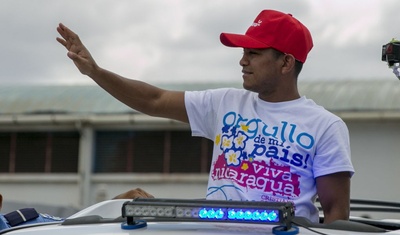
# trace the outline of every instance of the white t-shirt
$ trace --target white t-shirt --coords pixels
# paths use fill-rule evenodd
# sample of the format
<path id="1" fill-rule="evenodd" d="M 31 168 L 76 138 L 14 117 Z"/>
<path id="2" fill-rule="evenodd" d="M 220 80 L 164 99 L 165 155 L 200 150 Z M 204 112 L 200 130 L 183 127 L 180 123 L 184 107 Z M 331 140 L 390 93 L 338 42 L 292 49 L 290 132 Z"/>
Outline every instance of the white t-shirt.
<path id="1" fill-rule="evenodd" d="M 314 204 L 316 196 L 316 187 L 315 178 L 320 176 L 343 171 L 354 172 L 350 157 L 349 136 L 347 127 L 341 119 L 310 100 L 304 97 L 292 101 L 273 103 L 264 101 L 258 98 L 258 94 L 247 90 L 226 88 L 211 90 L 185 92 L 185 103 L 193 136 L 201 136 L 214 141 L 213 156 L 211 166 L 206 198 L 218 200 L 235 200 L 289 202 L 294 203 L 296 216 L 303 216 L 314 222 L 318 222 L 318 210 Z"/>

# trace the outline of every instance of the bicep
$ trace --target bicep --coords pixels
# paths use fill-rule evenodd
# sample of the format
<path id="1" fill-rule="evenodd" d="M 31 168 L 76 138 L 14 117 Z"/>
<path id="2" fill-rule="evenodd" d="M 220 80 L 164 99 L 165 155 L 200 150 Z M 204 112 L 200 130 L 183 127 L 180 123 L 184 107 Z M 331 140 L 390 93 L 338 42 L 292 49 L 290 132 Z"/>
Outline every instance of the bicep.
<path id="1" fill-rule="evenodd" d="M 157 116 L 168 118 L 188 123 L 188 118 L 185 105 L 184 96 L 184 92 L 180 91 L 175 91 L 163 90 L 161 93 L 160 97 L 156 105 L 156 110 Z"/>
<path id="2" fill-rule="evenodd" d="M 351 175 L 350 172 L 340 172 L 336 173 L 323 176 L 316 178 L 317 193 L 324 213 L 324 217 L 328 220 L 325 222 L 331 222 L 335 220 L 342 219 L 348 219 L 349 214 L 350 192 L 350 179 Z"/>

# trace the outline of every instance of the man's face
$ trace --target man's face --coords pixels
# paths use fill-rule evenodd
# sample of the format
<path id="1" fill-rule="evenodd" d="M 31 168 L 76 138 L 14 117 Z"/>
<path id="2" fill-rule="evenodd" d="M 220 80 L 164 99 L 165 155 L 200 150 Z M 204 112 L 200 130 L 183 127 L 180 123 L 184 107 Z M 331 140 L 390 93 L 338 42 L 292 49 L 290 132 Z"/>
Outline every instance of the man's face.
<path id="1" fill-rule="evenodd" d="M 244 48 L 243 52 L 243 56 L 240 61 L 240 65 L 244 68 L 242 69 L 243 75 L 243 87 L 248 90 L 259 93 L 261 95 L 270 95 L 276 92 L 277 86 L 280 79 L 281 71 L 280 69 L 282 61 L 277 57 L 273 49 L 250 49 Z"/>

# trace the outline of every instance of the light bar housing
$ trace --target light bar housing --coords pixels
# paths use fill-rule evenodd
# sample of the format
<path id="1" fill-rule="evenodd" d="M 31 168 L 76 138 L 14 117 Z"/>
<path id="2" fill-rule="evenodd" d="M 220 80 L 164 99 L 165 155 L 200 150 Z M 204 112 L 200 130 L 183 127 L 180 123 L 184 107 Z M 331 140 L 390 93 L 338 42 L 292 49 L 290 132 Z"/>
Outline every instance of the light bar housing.
<path id="1" fill-rule="evenodd" d="M 292 203 L 241 201 L 205 200 L 173 199 L 138 198 L 124 203 L 122 207 L 122 217 L 127 218 L 127 224 L 134 224 L 136 219 L 146 219 L 147 218 L 183 221 L 194 221 L 199 222 L 203 221 L 212 222 L 258 223 L 261 224 L 278 224 L 285 225 L 287 229 L 290 229 L 292 219 L 294 216 L 294 208 Z"/>

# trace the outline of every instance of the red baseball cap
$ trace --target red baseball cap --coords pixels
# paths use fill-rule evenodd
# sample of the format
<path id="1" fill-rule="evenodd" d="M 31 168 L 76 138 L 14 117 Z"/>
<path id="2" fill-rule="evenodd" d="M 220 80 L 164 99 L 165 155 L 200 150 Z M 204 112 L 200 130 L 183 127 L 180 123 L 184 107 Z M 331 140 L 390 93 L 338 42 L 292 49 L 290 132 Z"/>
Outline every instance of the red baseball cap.
<path id="1" fill-rule="evenodd" d="M 284 53 L 291 54 L 298 60 L 304 63 L 310 50 L 312 49 L 313 45 L 311 34 L 307 28 L 290 14 L 286 14 L 275 10 L 263 10 L 256 18 L 253 23 L 248 29 L 244 35 L 228 33 L 221 33 L 220 40 L 225 46 L 231 47 L 254 48 L 273 48 Z"/>

